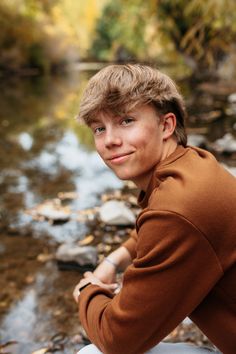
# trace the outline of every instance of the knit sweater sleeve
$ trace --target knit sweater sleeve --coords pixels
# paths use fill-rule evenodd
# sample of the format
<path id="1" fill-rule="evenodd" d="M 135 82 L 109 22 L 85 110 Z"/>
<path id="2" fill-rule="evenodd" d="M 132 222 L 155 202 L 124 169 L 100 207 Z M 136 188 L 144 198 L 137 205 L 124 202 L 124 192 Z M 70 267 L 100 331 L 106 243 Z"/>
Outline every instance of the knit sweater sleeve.
<path id="1" fill-rule="evenodd" d="M 124 275 L 123 289 L 114 298 L 108 291 L 96 286 L 87 287 L 80 295 L 79 306 L 80 319 L 91 341 L 105 354 L 134 354 L 143 353 L 158 343 L 186 317 L 193 311 L 208 293 L 222 274 L 220 265 L 213 249 L 202 233 L 187 220 L 176 214 L 168 212 L 148 212 L 140 216 L 137 247 L 137 257 L 126 271 Z"/>

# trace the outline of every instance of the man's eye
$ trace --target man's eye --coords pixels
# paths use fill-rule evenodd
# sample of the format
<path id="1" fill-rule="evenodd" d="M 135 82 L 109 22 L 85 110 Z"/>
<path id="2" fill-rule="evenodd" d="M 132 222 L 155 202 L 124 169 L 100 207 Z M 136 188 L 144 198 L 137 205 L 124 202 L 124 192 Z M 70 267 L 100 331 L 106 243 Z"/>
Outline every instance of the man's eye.
<path id="1" fill-rule="evenodd" d="M 121 124 L 123 125 L 127 125 L 133 122 L 133 119 L 129 117 L 128 117 L 124 119 L 123 119 Z"/>
<path id="2" fill-rule="evenodd" d="M 94 130 L 93 130 L 95 135 L 98 135 L 102 133 L 105 129 L 104 127 L 96 127 L 98 128 L 94 128 Z"/>

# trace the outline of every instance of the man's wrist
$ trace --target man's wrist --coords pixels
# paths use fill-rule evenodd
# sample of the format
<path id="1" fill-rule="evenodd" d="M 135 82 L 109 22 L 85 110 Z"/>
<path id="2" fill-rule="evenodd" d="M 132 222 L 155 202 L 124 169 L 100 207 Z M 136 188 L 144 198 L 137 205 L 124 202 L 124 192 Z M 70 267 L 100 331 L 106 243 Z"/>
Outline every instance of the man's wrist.
<path id="1" fill-rule="evenodd" d="M 86 284 L 82 286 L 78 289 L 81 294 L 82 289 L 83 290 L 88 286 L 92 284 L 93 283 L 90 282 L 86 283 Z"/>
<path id="2" fill-rule="evenodd" d="M 103 261 L 105 261 L 110 264 L 114 267 L 117 272 L 118 270 L 118 264 L 114 261 L 108 257 L 107 257 L 103 259 L 105 260 Z"/>

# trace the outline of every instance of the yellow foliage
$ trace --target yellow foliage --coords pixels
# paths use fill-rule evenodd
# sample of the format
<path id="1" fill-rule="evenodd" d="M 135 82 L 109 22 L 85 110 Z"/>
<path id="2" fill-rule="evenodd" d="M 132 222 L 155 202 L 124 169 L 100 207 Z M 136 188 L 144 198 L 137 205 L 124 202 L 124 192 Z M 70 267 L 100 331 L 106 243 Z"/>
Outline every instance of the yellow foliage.
<path id="1" fill-rule="evenodd" d="M 91 0 L 83 1 L 65 0 L 61 0 L 60 9 L 63 13 L 64 19 L 68 24 L 73 32 L 75 34 L 79 44 L 80 51 L 83 55 L 88 50 L 91 44 L 94 33 L 96 21 L 101 14 L 104 6 L 109 0 Z"/>

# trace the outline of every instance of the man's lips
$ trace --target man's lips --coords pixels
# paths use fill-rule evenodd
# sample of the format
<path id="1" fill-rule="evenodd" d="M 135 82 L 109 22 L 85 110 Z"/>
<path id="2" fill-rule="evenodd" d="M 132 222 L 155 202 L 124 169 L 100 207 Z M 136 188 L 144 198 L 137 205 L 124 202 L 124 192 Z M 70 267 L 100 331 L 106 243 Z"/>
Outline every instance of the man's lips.
<path id="1" fill-rule="evenodd" d="M 114 155 L 108 158 L 107 157 L 107 161 L 115 163 L 115 162 L 119 163 L 117 162 L 122 162 L 126 160 L 127 157 L 134 153 L 132 152 L 128 152 L 130 153 L 126 153 Z"/>

